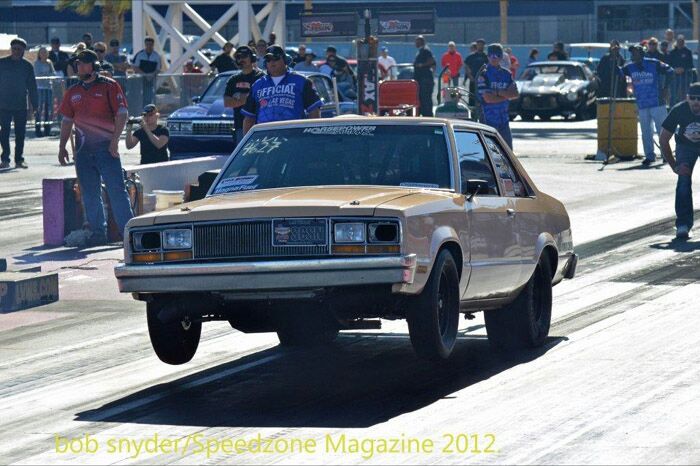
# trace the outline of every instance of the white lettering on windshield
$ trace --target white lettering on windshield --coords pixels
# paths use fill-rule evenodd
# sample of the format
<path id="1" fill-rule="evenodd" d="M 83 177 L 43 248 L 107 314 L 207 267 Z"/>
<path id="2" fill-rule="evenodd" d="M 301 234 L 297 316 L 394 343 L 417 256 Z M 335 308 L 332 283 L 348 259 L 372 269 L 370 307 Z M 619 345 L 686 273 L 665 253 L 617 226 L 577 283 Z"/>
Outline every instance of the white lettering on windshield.
<path id="1" fill-rule="evenodd" d="M 243 155 L 260 154 L 268 154 L 282 145 L 288 139 L 276 136 L 272 137 L 266 137 L 259 139 L 252 139 L 243 147 L 242 152 Z"/>
<path id="2" fill-rule="evenodd" d="M 376 126 L 347 125 L 349 126 L 335 126 L 311 127 L 304 129 L 304 133 L 319 135 L 346 135 L 369 136 L 374 136 L 374 131 L 376 130 Z"/>

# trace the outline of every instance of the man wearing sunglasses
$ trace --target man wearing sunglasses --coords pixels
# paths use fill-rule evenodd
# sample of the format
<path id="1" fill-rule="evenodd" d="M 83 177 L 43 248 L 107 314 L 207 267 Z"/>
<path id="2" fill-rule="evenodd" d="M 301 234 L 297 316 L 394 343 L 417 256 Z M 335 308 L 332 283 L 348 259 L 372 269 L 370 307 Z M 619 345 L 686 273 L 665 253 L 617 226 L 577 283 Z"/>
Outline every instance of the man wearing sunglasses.
<path id="1" fill-rule="evenodd" d="M 231 76 L 227 82 L 224 94 L 224 104 L 226 107 L 233 108 L 234 116 L 234 135 L 236 140 L 236 144 L 240 143 L 244 133 L 243 128 L 244 117 L 241 110 L 247 99 L 253 84 L 265 74 L 256 66 L 256 58 L 252 49 L 246 45 L 242 45 L 235 51 L 234 58 L 237 66 L 241 69 L 241 73 Z"/>
<path id="2" fill-rule="evenodd" d="M 308 118 L 319 118 L 322 103 L 310 80 L 303 76 L 287 69 L 290 61 L 281 46 L 273 45 L 267 48 L 264 58 L 267 70 L 267 75 L 256 81 L 253 85 L 241 112 L 244 116 L 243 133 L 247 133 L 254 124 L 259 123 Z"/>
<path id="3" fill-rule="evenodd" d="M 659 139 L 662 155 L 678 177 L 677 181 L 675 202 L 676 220 L 676 237 L 681 240 L 688 240 L 693 225 L 694 215 L 692 193 L 692 172 L 700 154 L 700 83 L 692 83 L 689 88 L 686 100 L 675 105 L 663 122 L 662 129 Z M 669 142 L 674 132 L 676 144 L 676 157 L 674 158 Z"/>
<path id="4" fill-rule="evenodd" d="M 482 122 L 495 128 L 512 149 L 512 138 L 509 123 L 509 100 L 518 97 L 518 91 L 510 70 L 501 66 L 501 60 L 503 56 L 503 47 L 499 44 L 490 44 L 487 49 L 488 63 L 482 67 L 477 76 L 477 86 L 482 112 L 481 118 Z"/>

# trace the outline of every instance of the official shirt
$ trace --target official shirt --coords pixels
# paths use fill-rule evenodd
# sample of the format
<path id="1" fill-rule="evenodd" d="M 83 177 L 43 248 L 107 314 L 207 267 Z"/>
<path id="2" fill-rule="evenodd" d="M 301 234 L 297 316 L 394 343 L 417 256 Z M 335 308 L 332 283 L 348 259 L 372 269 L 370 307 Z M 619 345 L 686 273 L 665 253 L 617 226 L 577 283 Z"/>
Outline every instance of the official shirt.
<path id="1" fill-rule="evenodd" d="M 633 62 L 626 65 L 622 68 L 624 74 L 631 77 L 638 109 L 654 108 L 665 104 L 661 101 L 660 80 L 662 74 L 671 76 L 674 70 L 666 64 L 655 59 L 643 58 L 642 62 L 638 64 Z"/>
<path id="2" fill-rule="evenodd" d="M 476 78 L 479 97 L 481 102 L 483 115 L 485 123 L 498 129 L 509 125 L 509 100 L 497 103 L 486 103 L 484 100 L 484 94 L 489 90 L 495 90 L 504 91 L 514 83 L 510 70 L 502 67 L 494 67 L 489 64 L 481 68 Z"/>
<path id="3" fill-rule="evenodd" d="M 277 84 L 270 76 L 266 75 L 255 82 L 246 102 L 241 111 L 244 116 L 255 118 L 257 123 L 292 120 L 305 118 L 308 113 L 322 106 L 322 103 L 310 80 L 303 76 L 293 72 L 288 71 Z"/>
<path id="4" fill-rule="evenodd" d="M 700 116 L 693 113 L 688 102 L 684 100 L 673 107 L 661 126 L 668 131 L 675 134 L 676 145 L 682 145 L 689 146 L 695 149 L 700 149 Z"/>
<path id="5" fill-rule="evenodd" d="M 107 150 L 115 130 L 115 118 L 117 113 L 127 113 L 127 102 L 120 86 L 113 79 L 102 76 L 98 76 L 92 83 L 86 84 L 81 81 L 68 89 L 65 93 L 59 111 L 64 117 L 72 120 L 76 129 L 76 149 L 78 153 L 91 153 Z"/>

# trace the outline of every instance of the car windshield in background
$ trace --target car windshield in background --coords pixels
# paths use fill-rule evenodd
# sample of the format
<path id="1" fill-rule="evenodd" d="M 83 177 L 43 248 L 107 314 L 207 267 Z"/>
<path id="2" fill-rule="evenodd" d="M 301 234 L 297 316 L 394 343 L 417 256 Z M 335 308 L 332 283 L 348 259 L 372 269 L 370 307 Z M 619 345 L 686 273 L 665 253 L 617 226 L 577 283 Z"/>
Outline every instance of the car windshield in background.
<path id="1" fill-rule="evenodd" d="M 581 71 L 576 66 L 570 65 L 541 65 L 537 66 L 528 66 L 524 71 L 520 79 L 523 80 L 529 81 L 533 80 L 535 76 L 542 74 L 555 74 L 564 75 L 566 79 L 574 80 L 579 79 L 584 79 Z"/>
<path id="2" fill-rule="evenodd" d="M 327 125 L 302 128 L 276 129 L 257 131 L 239 148 L 214 189 L 212 194 L 219 194 L 249 190 L 305 186 L 340 185 L 378 185 L 450 189 L 451 183 L 449 157 L 442 126 L 416 125 Z"/>
<path id="3" fill-rule="evenodd" d="M 218 99 L 223 98 L 227 82 L 231 75 L 226 76 L 221 76 L 217 77 L 207 89 L 201 99 L 201 102 L 210 104 L 214 103 Z"/>

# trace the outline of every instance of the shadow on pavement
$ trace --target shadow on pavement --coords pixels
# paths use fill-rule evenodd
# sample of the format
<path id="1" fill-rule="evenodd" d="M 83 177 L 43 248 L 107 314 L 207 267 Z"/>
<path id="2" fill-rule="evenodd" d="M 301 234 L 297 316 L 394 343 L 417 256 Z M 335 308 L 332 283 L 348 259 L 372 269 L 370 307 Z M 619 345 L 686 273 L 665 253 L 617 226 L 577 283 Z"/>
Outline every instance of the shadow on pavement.
<path id="1" fill-rule="evenodd" d="M 674 239 L 670 242 L 656 243 L 649 246 L 654 249 L 665 250 L 672 250 L 676 252 L 685 253 L 692 252 L 700 250 L 700 241 L 691 241 Z"/>
<path id="2" fill-rule="evenodd" d="M 22 254 L 13 257 L 15 265 L 36 264 L 46 262 L 67 262 L 89 258 L 90 256 L 100 252 L 118 250 L 124 247 L 120 244 L 107 245 L 81 249 L 75 248 L 48 246 L 39 246 L 25 249 Z"/>
<path id="3" fill-rule="evenodd" d="M 243 427 L 368 427 L 425 407 L 462 389 L 475 385 L 515 366 L 535 360 L 566 339 L 562 337 L 550 337 L 544 347 L 509 355 L 500 355 L 492 352 L 486 337 L 460 337 L 453 358 L 448 362 L 435 364 L 416 359 L 407 334 L 363 334 L 343 333 L 335 345 L 313 350 L 288 350 L 278 347 L 263 351 L 186 377 L 137 392 L 93 410 L 81 412 L 75 416 L 78 421 L 96 422 L 100 421 L 157 425 Z M 192 381 L 234 369 L 274 355 L 282 356 L 266 363 L 187 389 L 179 387 Z M 139 402 L 150 397 L 156 398 L 153 402 Z M 467 402 L 462 399 L 455 401 L 461 404 Z"/>

